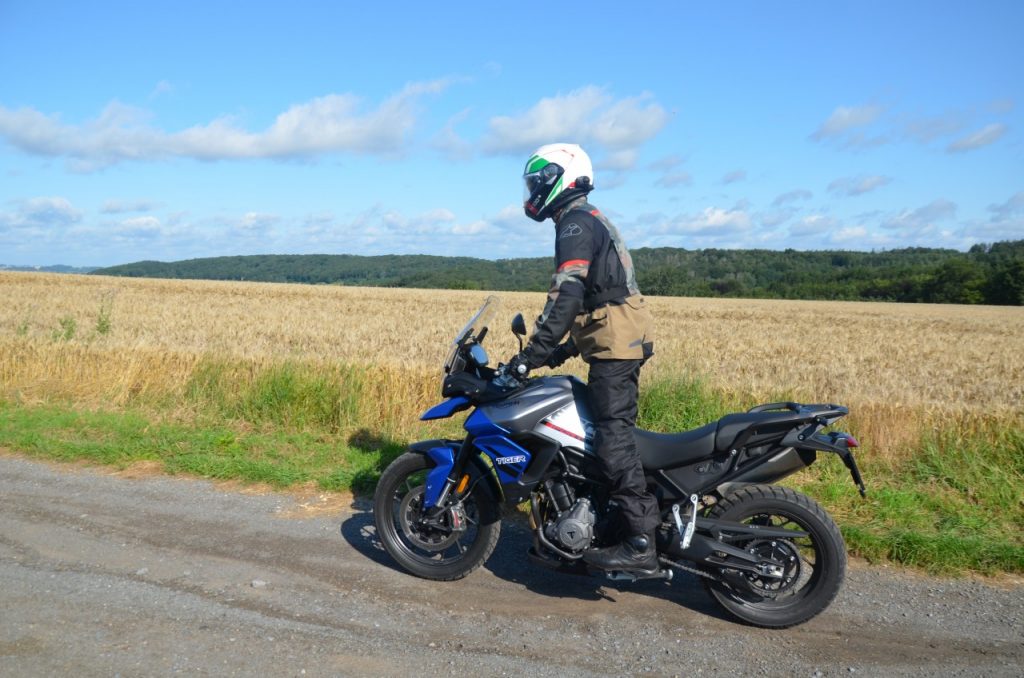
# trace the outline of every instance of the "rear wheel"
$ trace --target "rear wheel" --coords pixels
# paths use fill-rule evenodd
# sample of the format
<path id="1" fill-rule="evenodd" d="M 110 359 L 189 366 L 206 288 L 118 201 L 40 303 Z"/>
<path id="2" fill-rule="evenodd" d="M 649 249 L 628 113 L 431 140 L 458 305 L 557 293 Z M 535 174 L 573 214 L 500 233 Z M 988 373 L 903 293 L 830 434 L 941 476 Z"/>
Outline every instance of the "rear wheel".
<path id="1" fill-rule="evenodd" d="M 762 627 L 781 628 L 803 623 L 823 611 L 836 596 L 843 581 L 847 562 L 845 544 L 837 525 L 817 502 L 788 488 L 753 485 L 727 496 L 712 509 L 709 517 L 731 521 L 808 533 L 794 538 L 754 538 L 734 545 L 782 563 L 781 576 L 769 577 L 722 568 L 722 582 L 704 581 L 706 589 L 726 611 L 745 622 Z"/>
<path id="2" fill-rule="evenodd" d="M 498 505 L 485 482 L 477 484 L 471 493 L 436 516 L 429 516 L 423 509 L 426 475 L 433 465 L 424 455 L 408 451 L 389 465 L 380 478 L 374 497 L 374 516 L 378 536 L 388 553 L 405 569 L 418 576 L 435 580 L 454 580 L 464 577 L 482 564 L 493 553 L 500 531 L 500 514 Z"/>

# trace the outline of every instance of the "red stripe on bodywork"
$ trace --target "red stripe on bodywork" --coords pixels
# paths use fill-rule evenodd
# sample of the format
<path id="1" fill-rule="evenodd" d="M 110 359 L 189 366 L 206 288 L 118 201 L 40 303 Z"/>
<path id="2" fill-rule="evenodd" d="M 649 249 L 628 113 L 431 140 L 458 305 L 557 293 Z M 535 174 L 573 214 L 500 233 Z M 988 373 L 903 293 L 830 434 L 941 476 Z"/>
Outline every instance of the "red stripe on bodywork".
<path id="1" fill-rule="evenodd" d="M 558 267 L 557 272 L 560 272 L 564 269 L 570 266 L 578 265 L 589 266 L 590 261 L 586 260 L 577 259 L 571 260 L 565 262 Z"/>
<path id="2" fill-rule="evenodd" d="M 584 437 L 579 436 L 579 435 L 558 426 L 548 421 L 544 421 L 544 425 L 573 438 L 581 441 L 585 441 Z"/>

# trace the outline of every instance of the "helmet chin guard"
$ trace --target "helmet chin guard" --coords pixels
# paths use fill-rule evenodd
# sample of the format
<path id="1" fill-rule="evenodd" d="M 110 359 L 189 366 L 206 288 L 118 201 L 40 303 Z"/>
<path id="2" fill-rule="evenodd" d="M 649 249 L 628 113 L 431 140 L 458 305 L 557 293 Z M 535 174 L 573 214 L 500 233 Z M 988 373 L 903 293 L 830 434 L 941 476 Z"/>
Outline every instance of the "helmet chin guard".
<path id="1" fill-rule="evenodd" d="M 554 215 L 558 209 L 578 196 L 585 195 L 593 189 L 593 168 L 589 157 L 578 145 L 559 143 L 542 146 L 535 151 L 527 162 L 524 171 L 524 212 L 530 218 L 540 222 Z"/>

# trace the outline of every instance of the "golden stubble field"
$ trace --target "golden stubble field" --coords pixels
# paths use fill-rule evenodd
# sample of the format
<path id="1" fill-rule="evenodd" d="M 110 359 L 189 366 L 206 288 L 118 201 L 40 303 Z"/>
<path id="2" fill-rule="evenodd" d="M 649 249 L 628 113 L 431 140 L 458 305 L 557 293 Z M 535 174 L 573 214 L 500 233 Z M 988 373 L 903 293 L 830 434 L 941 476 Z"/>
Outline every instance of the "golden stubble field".
<path id="1" fill-rule="evenodd" d="M 258 368 L 285 361 L 322 365 L 363 365 L 389 376 L 409 407 L 421 407 L 437 395 L 440 367 L 452 336 L 489 294 L 485 292 L 365 288 L 233 282 L 163 280 L 0 272 L 0 388 L 5 396 L 26 399 L 69 398 L 87 405 L 122 404 L 150 393 L 173 393 L 187 382 L 202 359 L 234 360 Z M 951 417 L 1020 417 L 1024 398 L 1024 308 L 872 303 L 650 297 L 657 328 L 656 356 L 644 369 L 644 379 L 700 378 L 715 389 L 744 401 L 786 398 L 846 403 L 860 413 L 861 433 L 901 438 L 917 436 L 914 426 Z M 497 293 L 504 303 L 505 323 L 520 310 L 530 322 L 544 303 L 542 293 Z M 517 348 L 513 336 L 502 327 L 490 347 L 493 360 L 506 359 Z M 107 307 L 110 331 L 100 332 L 96 322 Z M 73 319 L 74 337 L 67 338 L 68 319 Z M 585 375 L 585 366 L 576 361 L 575 372 Z"/>

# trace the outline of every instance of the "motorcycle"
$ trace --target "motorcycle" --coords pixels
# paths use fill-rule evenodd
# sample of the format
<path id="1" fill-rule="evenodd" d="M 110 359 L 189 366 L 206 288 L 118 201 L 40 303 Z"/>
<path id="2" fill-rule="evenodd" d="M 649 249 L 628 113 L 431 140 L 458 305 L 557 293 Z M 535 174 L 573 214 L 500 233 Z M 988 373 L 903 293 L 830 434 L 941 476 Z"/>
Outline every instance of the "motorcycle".
<path id="1" fill-rule="evenodd" d="M 491 556 L 500 534 L 502 505 L 528 502 L 533 542 L 528 555 L 533 563 L 566 573 L 593 574 L 581 558 L 587 550 L 618 542 L 623 534 L 593 447 L 594 432 L 586 385 L 574 376 L 515 377 L 501 365 L 491 369 L 484 343 L 498 314 L 499 301 L 491 296 L 456 336 L 445 364 L 441 402 L 423 413 L 421 420 L 439 420 L 472 409 L 464 424 L 465 438 L 428 440 L 415 443 L 383 471 L 373 499 L 377 534 L 388 554 L 408 572 L 434 581 L 462 579 Z M 658 499 L 662 521 L 655 534 L 659 568 L 654 574 L 620 571 L 602 573 L 613 581 L 630 582 L 641 578 L 671 580 L 676 570 L 696 575 L 723 610 L 747 624 L 780 629 L 802 623 L 822 612 L 837 595 L 845 574 L 847 550 L 837 525 L 816 501 L 791 489 L 770 484 L 813 464 L 818 452 L 831 452 L 842 458 L 862 496 L 866 491 L 852 451 L 859 443 L 848 433 L 824 430 L 849 412 L 837 404 L 768 403 L 683 433 L 664 434 L 635 429 L 635 440 L 650 492 Z M 511 326 L 521 346 L 527 331 L 522 316 L 517 314 Z"/>

